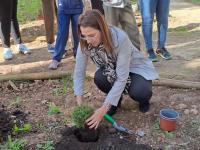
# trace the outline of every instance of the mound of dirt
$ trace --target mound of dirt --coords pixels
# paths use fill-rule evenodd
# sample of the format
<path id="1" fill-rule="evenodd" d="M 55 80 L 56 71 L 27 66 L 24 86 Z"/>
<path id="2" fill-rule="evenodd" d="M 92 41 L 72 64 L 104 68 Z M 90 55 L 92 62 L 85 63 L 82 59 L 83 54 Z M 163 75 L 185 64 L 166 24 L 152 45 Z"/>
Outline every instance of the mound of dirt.
<path id="1" fill-rule="evenodd" d="M 8 136 L 9 135 L 11 134 L 13 126 L 13 122 L 11 118 L 10 113 L 5 110 L 4 106 L 0 106 L 0 142 L 1 144 L 4 140 L 5 142 Z"/>
<path id="2" fill-rule="evenodd" d="M 136 143 L 136 139 L 134 135 L 130 135 L 114 132 L 116 133 L 110 133 L 107 127 L 102 127 L 99 132 L 100 134 L 99 138 L 97 142 L 79 142 L 75 136 L 74 133 L 75 129 L 74 127 L 70 128 L 71 127 L 66 127 L 62 132 L 62 137 L 60 141 L 55 144 L 55 150 L 99 150 L 143 150 L 149 150 L 151 149 L 150 146 L 146 145 L 138 144 Z"/>

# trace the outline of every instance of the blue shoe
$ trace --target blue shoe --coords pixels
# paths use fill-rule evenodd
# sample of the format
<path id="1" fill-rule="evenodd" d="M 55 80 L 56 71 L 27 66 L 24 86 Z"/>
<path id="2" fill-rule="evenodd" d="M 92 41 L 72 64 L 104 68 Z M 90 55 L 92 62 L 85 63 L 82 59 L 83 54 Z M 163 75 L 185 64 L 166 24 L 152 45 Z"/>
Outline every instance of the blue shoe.
<path id="1" fill-rule="evenodd" d="M 10 48 L 4 48 L 3 56 L 5 60 L 9 60 L 13 58 L 13 56 L 12 52 Z"/>
<path id="2" fill-rule="evenodd" d="M 172 59 L 172 57 L 170 53 L 165 49 L 167 48 L 162 47 L 164 48 L 158 49 L 156 50 L 156 54 L 162 57 L 163 59 L 168 60 Z"/>
<path id="3" fill-rule="evenodd" d="M 17 45 L 19 52 L 21 52 L 22 54 L 26 54 L 25 55 L 30 53 L 30 50 L 23 44 L 18 44 L 18 47 Z"/>
<path id="4" fill-rule="evenodd" d="M 49 44 L 48 42 L 47 47 L 49 53 L 54 53 L 55 52 L 55 48 L 54 44 Z"/>
<path id="5" fill-rule="evenodd" d="M 157 62 L 158 60 L 156 55 L 153 49 L 149 49 L 148 52 L 148 56 L 149 54 L 148 58 L 153 62 Z"/>

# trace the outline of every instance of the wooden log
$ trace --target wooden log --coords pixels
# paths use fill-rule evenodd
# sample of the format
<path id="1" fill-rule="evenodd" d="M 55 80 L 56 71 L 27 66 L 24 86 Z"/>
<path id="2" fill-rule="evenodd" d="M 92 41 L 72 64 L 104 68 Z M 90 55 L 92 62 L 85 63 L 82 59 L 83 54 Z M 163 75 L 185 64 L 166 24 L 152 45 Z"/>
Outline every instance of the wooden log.
<path id="1" fill-rule="evenodd" d="M 54 79 L 61 78 L 70 74 L 72 73 L 69 71 L 58 71 L 56 70 L 54 71 L 45 72 L 35 73 L 20 74 L 14 75 L 0 75 L 0 82 L 4 81 L 15 80 L 37 80 Z M 181 80 L 168 79 L 164 78 L 160 78 L 159 80 L 154 80 L 153 82 L 153 86 L 164 86 L 172 88 L 190 89 L 195 89 L 200 90 L 200 82 L 185 81 Z M 87 75 L 93 78 L 93 73 L 89 72 L 87 72 Z"/>
<path id="2" fill-rule="evenodd" d="M 47 72 L 33 73 L 20 74 L 8 75 L 0 75 L 0 82 L 2 81 L 17 80 L 38 80 L 53 79 L 60 78 L 68 75 L 69 73 L 70 75 L 70 72 L 62 71 L 51 71 Z"/>
<path id="3" fill-rule="evenodd" d="M 164 78 L 160 78 L 159 80 L 154 80 L 153 83 L 154 86 L 164 86 L 172 88 L 176 88 L 187 89 L 195 89 L 200 90 L 200 82 L 187 81 L 181 80 L 168 79 Z"/>

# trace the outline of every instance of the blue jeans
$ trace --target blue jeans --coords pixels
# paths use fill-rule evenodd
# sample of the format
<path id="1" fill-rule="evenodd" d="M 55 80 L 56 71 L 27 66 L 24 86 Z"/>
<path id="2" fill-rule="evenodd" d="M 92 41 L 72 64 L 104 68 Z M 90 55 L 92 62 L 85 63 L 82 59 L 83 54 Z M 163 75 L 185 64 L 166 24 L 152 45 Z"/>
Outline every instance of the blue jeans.
<path id="1" fill-rule="evenodd" d="M 78 17 L 81 15 L 79 14 L 58 14 L 58 29 L 56 41 L 55 47 L 55 51 L 53 56 L 53 60 L 60 62 L 64 53 L 66 44 L 68 39 L 69 34 L 69 30 L 70 20 L 71 22 L 72 28 L 73 40 L 74 44 L 73 53 L 75 57 L 76 55 L 76 54 L 79 42 L 79 39 L 77 31 L 78 21 Z"/>
<path id="2" fill-rule="evenodd" d="M 147 50 L 151 49 L 153 48 L 152 41 L 152 30 L 154 15 L 155 12 L 156 14 L 157 23 L 158 35 L 158 43 L 157 48 L 161 48 L 165 47 L 166 37 L 167 36 L 168 22 L 169 8 L 170 0 L 140 0 L 140 6 L 142 18 L 142 29 L 146 46 Z"/>

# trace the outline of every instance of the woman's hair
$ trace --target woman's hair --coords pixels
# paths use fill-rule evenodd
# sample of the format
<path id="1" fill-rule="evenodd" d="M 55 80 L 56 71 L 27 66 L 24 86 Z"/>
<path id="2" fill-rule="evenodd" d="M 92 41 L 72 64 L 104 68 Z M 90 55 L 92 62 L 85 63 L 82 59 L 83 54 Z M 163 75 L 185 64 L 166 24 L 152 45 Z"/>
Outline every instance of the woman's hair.
<path id="1" fill-rule="evenodd" d="M 80 27 L 90 27 L 99 30 L 102 36 L 102 41 L 104 45 L 106 52 L 111 53 L 113 53 L 113 46 L 111 34 L 107 24 L 106 23 L 104 18 L 102 14 L 97 10 L 89 10 L 87 11 L 81 15 L 80 15 L 78 23 L 78 33 L 79 37 L 81 36 L 81 32 Z M 80 39 L 80 43 L 81 49 L 83 52 L 87 49 L 88 46 L 87 41 L 83 40 Z"/>

